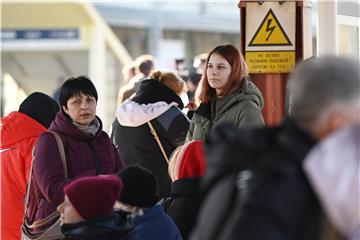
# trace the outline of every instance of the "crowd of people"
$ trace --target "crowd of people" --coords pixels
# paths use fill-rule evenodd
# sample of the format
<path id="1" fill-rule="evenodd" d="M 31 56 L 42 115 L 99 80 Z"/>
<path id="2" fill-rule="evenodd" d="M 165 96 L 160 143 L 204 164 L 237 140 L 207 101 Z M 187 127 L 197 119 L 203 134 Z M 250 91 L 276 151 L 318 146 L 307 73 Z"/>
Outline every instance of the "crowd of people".
<path id="1" fill-rule="evenodd" d="M 117 107 L 110 136 L 104 132 L 101 120 L 96 114 L 98 93 L 90 78 L 86 76 L 73 77 L 65 81 L 59 90 L 59 104 L 46 94 L 35 92 L 25 99 L 19 109 L 1 119 L 1 239 L 126 239 L 160 239 L 173 240 L 182 239 L 205 240 L 218 239 L 273 240 L 346 239 L 354 240 L 360 238 L 360 210 L 359 206 L 360 188 L 359 142 L 360 136 L 360 76 L 359 63 L 354 60 L 332 56 L 311 58 L 298 65 L 288 79 L 286 115 L 281 123 L 273 128 L 265 126 L 262 111 L 264 100 L 260 91 L 251 80 L 244 57 L 234 45 L 218 45 L 207 53 L 196 56 L 193 69 L 188 71 L 178 59 L 175 71 L 156 70 L 153 56 L 144 55 L 123 67 L 123 75 L 126 84 L 119 90 Z"/>

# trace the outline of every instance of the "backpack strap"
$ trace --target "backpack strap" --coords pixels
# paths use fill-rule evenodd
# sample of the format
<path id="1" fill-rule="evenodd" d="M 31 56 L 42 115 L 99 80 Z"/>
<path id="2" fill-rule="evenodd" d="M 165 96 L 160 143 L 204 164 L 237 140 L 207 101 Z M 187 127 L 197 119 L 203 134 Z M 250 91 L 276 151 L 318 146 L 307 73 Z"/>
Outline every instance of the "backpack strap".
<path id="1" fill-rule="evenodd" d="M 35 150 L 36 146 L 34 146 L 32 150 L 32 158 L 29 177 L 25 198 L 24 211 L 24 222 L 28 228 L 33 228 L 40 227 L 50 222 L 55 219 L 59 216 L 59 213 L 56 211 L 45 218 L 34 222 L 33 224 L 29 225 L 27 219 L 27 210 L 28 206 L 30 189 L 33 169 L 33 163 L 35 159 Z M 63 165 L 64 171 L 64 175 L 67 180 L 68 177 L 67 172 L 67 168 L 66 157 L 63 142 L 59 134 L 59 133 L 53 131 L 49 131 L 54 137 L 57 143 L 59 152 Z"/>

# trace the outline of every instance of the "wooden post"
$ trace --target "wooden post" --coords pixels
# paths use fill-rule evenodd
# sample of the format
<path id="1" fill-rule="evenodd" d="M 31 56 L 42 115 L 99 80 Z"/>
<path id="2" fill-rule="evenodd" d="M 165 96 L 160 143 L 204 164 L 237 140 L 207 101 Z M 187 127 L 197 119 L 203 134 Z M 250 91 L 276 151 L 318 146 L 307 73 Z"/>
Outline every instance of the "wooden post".
<path id="1" fill-rule="evenodd" d="M 295 26 L 295 61 L 297 62 L 301 61 L 313 55 L 312 54 L 311 13 L 311 1 L 306 0 L 270 1 L 260 1 L 248 0 L 240 1 L 238 5 L 240 9 L 240 48 L 245 57 L 246 51 L 246 36 L 248 29 L 245 28 L 250 25 L 246 23 L 247 19 L 252 18 L 252 16 L 247 16 L 247 11 L 248 3 L 256 3 L 261 4 L 265 2 L 275 2 L 281 4 L 284 2 L 296 2 L 295 19 L 296 23 Z M 287 79 L 289 75 L 289 72 L 280 72 L 276 73 L 272 72 L 265 72 L 263 73 L 251 73 L 250 75 L 254 83 L 255 83 L 262 93 L 265 101 L 265 105 L 263 111 L 263 115 L 267 126 L 276 125 L 282 120 L 285 115 L 285 99 Z"/>

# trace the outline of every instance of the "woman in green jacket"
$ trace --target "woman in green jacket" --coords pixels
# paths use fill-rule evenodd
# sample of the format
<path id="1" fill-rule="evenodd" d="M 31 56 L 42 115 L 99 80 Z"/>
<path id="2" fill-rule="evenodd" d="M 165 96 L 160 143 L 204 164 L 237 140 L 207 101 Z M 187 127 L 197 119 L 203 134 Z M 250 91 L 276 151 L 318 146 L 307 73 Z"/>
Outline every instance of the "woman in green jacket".
<path id="1" fill-rule="evenodd" d="M 261 111 L 263 107 L 264 103 L 263 97 L 257 87 L 249 80 L 247 68 L 246 64 L 242 55 L 236 47 L 232 45 L 221 45 L 214 48 L 209 54 L 206 63 L 203 75 L 196 92 L 196 99 L 200 104 L 198 108 L 194 112 L 187 135 L 186 141 L 195 140 L 203 140 L 212 129 L 221 123 L 230 123 L 238 127 L 252 127 L 263 126 L 264 122 Z"/>

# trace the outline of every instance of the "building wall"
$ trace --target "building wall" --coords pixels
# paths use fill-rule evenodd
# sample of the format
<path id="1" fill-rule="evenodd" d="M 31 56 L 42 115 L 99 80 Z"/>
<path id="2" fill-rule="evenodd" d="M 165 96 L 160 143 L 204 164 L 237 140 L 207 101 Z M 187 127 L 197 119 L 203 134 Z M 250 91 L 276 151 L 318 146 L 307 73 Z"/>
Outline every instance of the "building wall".
<path id="1" fill-rule="evenodd" d="M 148 33 L 149 31 L 145 28 L 120 27 L 116 27 L 112 26 L 112 29 L 116 35 L 127 49 L 130 55 L 134 58 L 145 53 L 149 52 L 148 40 L 147 39 Z"/>
<path id="2" fill-rule="evenodd" d="M 205 52 L 209 52 L 214 46 L 227 43 L 231 43 L 239 47 L 240 40 L 240 36 L 241 35 L 237 34 L 215 33 L 205 32 L 179 31 L 173 30 L 164 30 L 164 39 L 178 39 L 183 40 L 186 44 L 186 60 L 191 61 L 195 55 Z"/>
<path id="3" fill-rule="evenodd" d="M 163 32 L 163 40 L 179 40 L 184 42 L 185 46 L 185 52 L 184 54 L 188 64 L 191 64 L 194 57 L 199 54 L 204 52 L 208 52 L 215 46 L 220 44 L 231 43 L 239 47 L 240 38 L 239 34 L 223 33 L 199 32 L 192 31 L 178 30 L 166 30 L 166 28 Z M 135 58 L 142 54 L 150 53 L 148 42 L 149 31 L 144 28 L 116 27 L 112 27 L 113 31 L 127 49 L 131 56 Z"/>

